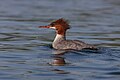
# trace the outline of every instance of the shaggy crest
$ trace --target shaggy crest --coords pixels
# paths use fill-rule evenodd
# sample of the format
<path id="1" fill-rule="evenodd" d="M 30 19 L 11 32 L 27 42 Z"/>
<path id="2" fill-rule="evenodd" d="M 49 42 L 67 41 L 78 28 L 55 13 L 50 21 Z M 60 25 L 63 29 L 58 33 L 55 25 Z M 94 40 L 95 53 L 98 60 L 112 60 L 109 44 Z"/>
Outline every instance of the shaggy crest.
<path id="1" fill-rule="evenodd" d="M 54 21 L 50 24 L 52 26 L 56 25 L 60 25 L 65 28 L 68 29 L 70 29 L 70 25 L 69 25 L 68 21 L 62 18 L 59 19 Z"/>

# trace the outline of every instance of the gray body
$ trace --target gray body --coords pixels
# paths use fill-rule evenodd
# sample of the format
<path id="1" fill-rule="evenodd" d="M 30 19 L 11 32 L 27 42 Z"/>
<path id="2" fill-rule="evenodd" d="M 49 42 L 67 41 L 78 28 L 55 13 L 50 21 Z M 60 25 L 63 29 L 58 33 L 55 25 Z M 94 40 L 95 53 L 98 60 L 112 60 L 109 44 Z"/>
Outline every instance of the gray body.
<path id="1" fill-rule="evenodd" d="M 84 43 L 84 42 L 77 40 L 66 40 L 65 36 L 59 35 L 57 35 L 55 39 L 55 41 L 54 39 L 52 46 L 53 44 L 53 48 L 58 49 L 69 49 L 78 50 L 87 49 L 85 48 L 90 49 L 98 49 L 92 45 Z"/>

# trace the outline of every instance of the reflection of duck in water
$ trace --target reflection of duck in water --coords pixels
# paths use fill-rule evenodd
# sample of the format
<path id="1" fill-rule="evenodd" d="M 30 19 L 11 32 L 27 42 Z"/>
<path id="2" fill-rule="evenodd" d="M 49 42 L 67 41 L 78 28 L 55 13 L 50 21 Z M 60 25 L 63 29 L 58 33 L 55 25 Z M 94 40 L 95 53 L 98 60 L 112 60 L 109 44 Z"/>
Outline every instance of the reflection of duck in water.
<path id="1" fill-rule="evenodd" d="M 51 65 L 58 66 L 64 66 L 66 63 L 63 57 L 55 57 L 51 63 Z"/>
<path id="2" fill-rule="evenodd" d="M 69 26 L 69 25 L 66 20 L 65 20 L 61 18 L 62 19 L 59 19 L 51 23 L 50 25 L 46 26 L 38 26 L 41 28 L 51 28 L 56 30 L 56 36 L 54 40 L 52 45 L 53 47 L 53 48 L 61 50 L 62 48 L 62 50 L 69 49 L 78 50 L 87 49 L 85 48 L 89 49 L 96 50 L 98 49 L 94 46 L 89 44 L 87 44 L 81 41 L 77 40 L 66 40 L 66 33 L 67 29 L 71 28 Z"/>
<path id="3" fill-rule="evenodd" d="M 65 52 L 66 54 L 66 51 L 60 50 L 53 50 L 53 54 L 52 58 L 53 58 L 52 62 L 48 63 L 53 66 L 66 66 L 64 65 L 69 64 L 67 63 L 66 62 L 63 56 L 64 54 Z M 58 69 L 56 68 L 58 67 L 55 67 L 55 69 L 50 70 L 58 74 L 68 74 L 70 73 L 64 70 Z"/>
<path id="4" fill-rule="evenodd" d="M 66 51 L 58 50 L 53 50 L 53 54 L 52 58 L 53 58 L 52 62 L 50 64 L 54 66 L 63 66 L 67 64 L 63 56 L 64 54 L 65 52 L 66 54 Z"/>
<path id="5" fill-rule="evenodd" d="M 67 72 L 63 70 L 55 69 L 53 70 L 51 70 L 57 73 L 58 74 L 69 74 L 71 72 Z"/>

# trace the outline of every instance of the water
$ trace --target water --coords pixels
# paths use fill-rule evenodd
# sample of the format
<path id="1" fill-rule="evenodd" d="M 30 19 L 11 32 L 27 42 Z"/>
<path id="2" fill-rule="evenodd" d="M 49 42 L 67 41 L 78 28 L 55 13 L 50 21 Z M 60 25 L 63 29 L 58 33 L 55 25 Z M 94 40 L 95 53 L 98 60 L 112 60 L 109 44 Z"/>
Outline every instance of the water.
<path id="1" fill-rule="evenodd" d="M 120 1 L 118 0 L 61 0 L 1 0 L 0 3 L 0 80 L 120 80 L 120 9 Z M 67 36 L 68 39 L 75 39 L 84 41 L 93 44 L 101 48 L 100 49 L 99 52 L 83 51 L 67 51 L 69 52 L 63 51 L 57 51 L 51 48 L 50 45 L 55 35 L 55 31 L 50 29 L 40 29 L 36 26 L 46 25 L 52 21 L 62 17 L 69 20 L 72 28 L 68 31 Z M 64 53 L 61 55 L 54 55 L 57 53 Z"/>

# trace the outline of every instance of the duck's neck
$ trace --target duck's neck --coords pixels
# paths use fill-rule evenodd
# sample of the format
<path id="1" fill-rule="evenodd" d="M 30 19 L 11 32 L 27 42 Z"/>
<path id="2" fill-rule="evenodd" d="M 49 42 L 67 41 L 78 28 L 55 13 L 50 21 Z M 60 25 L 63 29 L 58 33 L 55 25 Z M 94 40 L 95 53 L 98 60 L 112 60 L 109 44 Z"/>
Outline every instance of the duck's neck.
<path id="1" fill-rule="evenodd" d="M 56 35 L 56 36 L 53 42 L 58 42 L 62 40 L 66 40 L 66 36 L 65 35 L 57 34 Z"/>
<path id="2" fill-rule="evenodd" d="M 65 35 L 57 34 L 56 35 L 56 36 L 52 44 L 54 48 L 60 43 L 58 42 L 64 41 L 62 40 L 66 40 L 66 36 Z"/>

